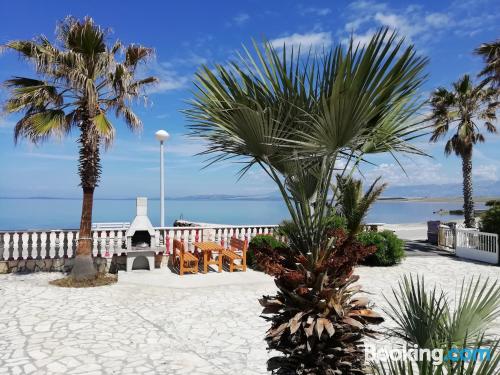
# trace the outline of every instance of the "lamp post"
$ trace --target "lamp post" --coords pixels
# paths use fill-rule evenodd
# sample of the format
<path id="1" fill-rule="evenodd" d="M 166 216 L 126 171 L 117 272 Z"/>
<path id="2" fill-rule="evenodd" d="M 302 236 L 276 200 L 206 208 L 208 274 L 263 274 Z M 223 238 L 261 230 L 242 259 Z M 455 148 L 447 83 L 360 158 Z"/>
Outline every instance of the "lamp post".
<path id="1" fill-rule="evenodd" d="M 165 219 L 164 195 L 165 188 L 164 187 L 164 142 L 168 140 L 170 136 L 168 132 L 164 130 L 160 130 L 155 133 L 156 140 L 160 141 L 160 226 L 163 227 L 165 226 L 164 217 Z"/>

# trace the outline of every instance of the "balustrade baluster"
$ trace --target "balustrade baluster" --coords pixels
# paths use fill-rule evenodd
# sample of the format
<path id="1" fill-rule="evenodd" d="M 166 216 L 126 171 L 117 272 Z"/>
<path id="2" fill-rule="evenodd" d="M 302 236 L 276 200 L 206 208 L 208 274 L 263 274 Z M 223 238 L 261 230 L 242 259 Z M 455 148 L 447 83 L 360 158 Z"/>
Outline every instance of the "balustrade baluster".
<path id="1" fill-rule="evenodd" d="M 71 257 L 71 247 L 72 243 L 73 235 L 72 231 L 66 231 L 65 233 L 64 231 L 63 251 L 63 258 L 67 259 Z"/>
<path id="2" fill-rule="evenodd" d="M 151 239 L 151 247 L 154 247 L 159 248 L 162 241 L 161 238 L 161 230 L 155 229 L 154 232 L 154 238 Z"/>
<path id="3" fill-rule="evenodd" d="M 36 232 L 36 243 L 35 247 L 36 251 L 35 259 L 41 259 L 42 243 L 42 233 L 43 232 L 40 231 Z"/>
<path id="4" fill-rule="evenodd" d="M 5 238 L 6 234 L 4 233 L 0 233 L 0 261 L 4 261 L 4 254 L 5 242 Z"/>
<path id="5" fill-rule="evenodd" d="M 60 243 L 61 247 L 62 258 L 67 259 L 68 257 L 68 233 L 70 233 L 66 231 L 62 231 L 59 235 L 60 239 Z"/>
<path id="6" fill-rule="evenodd" d="M 250 228 L 244 228 L 244 238 L 246 245 L 247 247 L 248 245 L 250 240 L 250 236 L 249 234 Z"/>
<path id="7" fill-rule="evenodd" d="M 76 257 L 77 249 L 78 249 L 79 235 L 79 231 L 74 231 L 73 234 L 72 248 L 73 252 L 72 255 L 73 258 Z"/>
<path id="8" fill-rule="evenodd" d="M 111 240 L 111 231 L 105 231 L 105 235 L 104 248 L 105 248 L 104 255 L 105 258 L 109 258 L 110 256 L 110 252 L 109 252 Z"/>
<path id="9" fill-rule="evenodd" d="M 8 254 L 7 259 L 10 260 L 14 260 L 14 232 L 11 232 L 7 234 L 6 242 L 7 246 L 7 252 Z"/>
<path id="10" fill-rule="evenodd" d="M 221 246 L 225 248 L 228 242 L 227 235 L 227 228 L 221 228 Z"/>
<path id="11" fill-rule="evenodd" d="M 32 253 L 33 251 L 33 236 L 36 234 L 33 232 L 28 232 L 27 245 L 27 259 L 29 260 L 33 259 Z"/>
<path id="12" fill-rule="evenodd" d="M 220 243 L 220 239 L 219 228 L 216 228 L 215 231 L 214 238 L 214 242 L 216 243 Z"/>
<path id="13" fill-rule="evenodd" d="M 106 245 L 107 235 L 108 232 L 103 230 L 103 231 L 100 232 L 99 240 L 100 244 L 99 248 L 98 257 L 102 257 L 105 256 L 106 249 Z"/>
<path id="14" fill-rule="evenodd" d="M 48 232 L 47 233 L 47 240 L 46 247 L 47 251 L 46 254 L 46 258 L 49 259 L 53 258 L 53 251 L 55 244 L 54 236 L 55 236 L 54 232 L 52 231 Z"/>
<path id="15" fill-rule="evenodd" d="M 22 232 L 18 232 L 17 234 L 16 232 L 16 251 L 17 259 L 23 259 L 23 234 Z"/>
<path id="16" fill-rule="evenodd" d="M 109 245 L 111 250 L 109 256 L 112 257 L 115 253 L 116 255 L 117 237 L 117 231 L 113 230 L 114 231 L 110 231 L 110 245 Z"/>
<path id="17" fill-rule="evenodd" d="M 61 242 L 61 234 L 63 234 L 59 231 L 58 231 L 56 232 L 55 233 L 55 253 L 54 257 L 55 259 L 59 259 L 60 258 Z"/>
<path id="18" fill-rule="evenodd" d="M 96 257 L 99 251 L 98 248 L 99 244 L 98 243 L 98 234 L 95 230 L 91 235 L 92 239 L 92 256 Z"/>
<path id="19" fill-rule="evenodd" d="M 115 249 L 115 253 L 119 256 L 121 255 L 122 251 L 123 244 L 123 240 L 124 234 L 123 236 L 123 231 L 117 231 L 117 238 L 116 242 L 117 242 Z"/>
<path id="20" fill-rule="evenodd" d="M 166 255 L 169 256 L 170 254 L 170 232 L 168 229 L 164 231 L 166 232 L 165 234 L 166 238 L 165 239 L 165 247 Z"/>
<path id="21" fill-rule="evenodd" d="M 190 228 L 190 230 L 188 230 L 188 240 L 187 251 L 192 252 L 194 252 L 193 236 L 193 232 Z"/>
<path id="22" fill-rule="evenodd" d="M 41 257 L 42 259 L 46 259 L 50 257 L 49 255 L 50 243 L 49 233 L 47 232 L 42 232 L 41 235 L 41 241 L 42 239 L 40 254 L 41 252 Z"/>

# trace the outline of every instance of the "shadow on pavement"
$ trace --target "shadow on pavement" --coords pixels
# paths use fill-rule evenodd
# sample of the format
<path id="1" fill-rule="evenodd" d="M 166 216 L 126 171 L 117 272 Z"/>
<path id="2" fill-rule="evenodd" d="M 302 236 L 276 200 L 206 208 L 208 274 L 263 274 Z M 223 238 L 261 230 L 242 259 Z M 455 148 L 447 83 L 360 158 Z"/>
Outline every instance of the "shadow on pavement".
<path id="1" fill-rule="evenodd" d="M 434 256 L 439 255 L 450 256 L 454 256 L 453 250 L 445 250 L 422 240 L 413 241 L 407 240 L 405 243 L 405 250 L 407 256 Z"/>

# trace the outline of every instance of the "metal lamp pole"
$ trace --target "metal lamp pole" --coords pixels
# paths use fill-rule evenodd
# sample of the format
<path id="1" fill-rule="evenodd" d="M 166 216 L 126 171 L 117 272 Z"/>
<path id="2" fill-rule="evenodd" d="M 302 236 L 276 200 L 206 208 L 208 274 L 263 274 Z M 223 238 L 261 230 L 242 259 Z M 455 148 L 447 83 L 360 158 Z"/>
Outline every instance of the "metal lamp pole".
<path id="1" fill-rule="evenodd" d="M 165 199 L 164 195 L 165 191 L 164 184 L 164 142 L 168 140 L 170 137 L 169 133 L 164 130 L 158 130 L 155 134 L 157 140 L 160 141 L 160 226 L 163 227 L 165 226 L 165 212 L 164 201 Z"/>

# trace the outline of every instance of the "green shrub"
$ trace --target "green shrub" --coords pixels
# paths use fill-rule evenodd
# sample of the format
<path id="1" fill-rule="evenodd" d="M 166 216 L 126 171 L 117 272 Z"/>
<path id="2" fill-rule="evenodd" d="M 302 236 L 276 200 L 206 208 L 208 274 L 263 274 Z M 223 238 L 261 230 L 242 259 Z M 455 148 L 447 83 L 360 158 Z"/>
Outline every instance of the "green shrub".
<path id="1" fill-rule="evenodd" d="M 286 248 L 287 245 L 273 236 L 271 235 L 257 235 L 251 239 L 247 253 L 247 265 L 252 268 L 254 268 L 255 262 L 255 251 L 261 249 L 269 249 L 274 250 L 280 248 Z"/>
<path id="2" fill-rule="evenodd" d="M 327 221 L 327 225 L 329 229 L 341 229 L 346 230 L 347 228 L 347 221 L 345 217 L 337 214 L 334 214 L 326 219 Z"/>
<path id="3" fill-rule="evenodd" d="M 483 214 L 481 218 L 481 231 L 491 233 L 497 233 L 500 237 L 500 205 L 494 205 Z"/>
<path id="4" fill-rule="evenodd" d="M 368 246 L 372 245 L 376 246 L 377 250 L 375 253 L 367 257 L 363 262 L 363 264 L 378 266 L 390 266 L 399 263 L 405 255 L 404 248 L 404 241 L 400 239 L 391 231 L 384 231 L 382 232 L 363 232 L 358 235 L 358 239 L 363 245 Z"/>
<path id="5" fill-rule="evenodd" d="M 500 200 L 488 200 L 490 201 L 486 201 L 485 206 L 490 207 L 496 206 L 500 206 Z"/>

